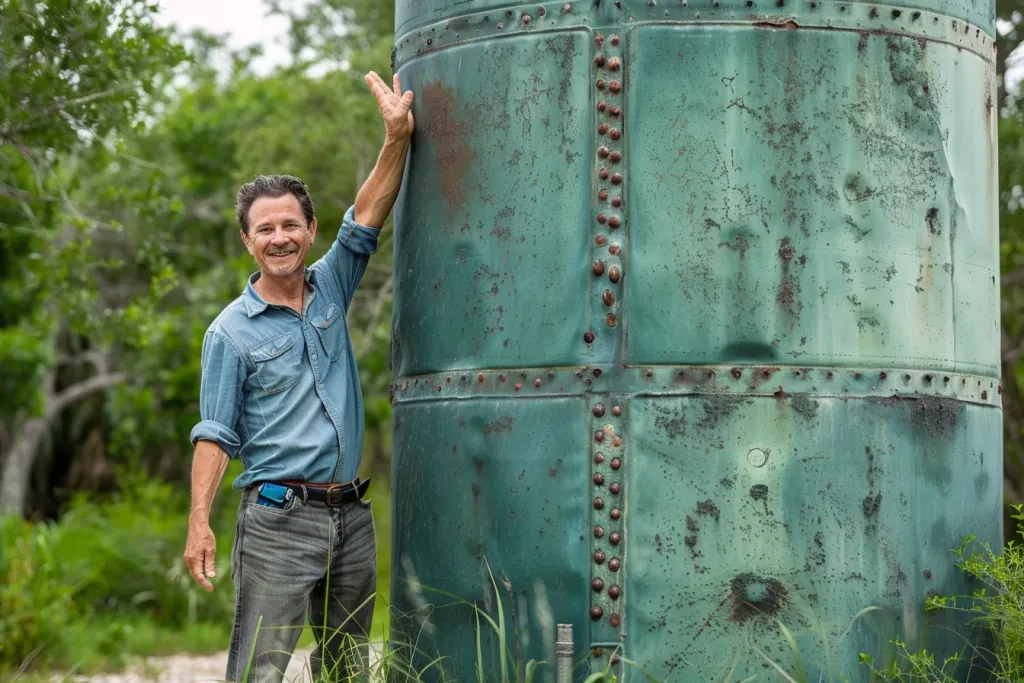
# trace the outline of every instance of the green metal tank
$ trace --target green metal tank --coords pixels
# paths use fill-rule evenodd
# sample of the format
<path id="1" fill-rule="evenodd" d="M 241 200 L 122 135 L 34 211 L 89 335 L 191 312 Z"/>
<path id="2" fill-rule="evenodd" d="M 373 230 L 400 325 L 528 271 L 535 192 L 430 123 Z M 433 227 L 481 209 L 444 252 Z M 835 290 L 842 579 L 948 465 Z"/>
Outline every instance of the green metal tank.
<path id="1" fill-rule="evenodd" d="M 923 612 L 927 595 L 971 592 L 950 553 L 969 533 L 998 547 L 1002 534 L 1002 493 L 994 15 L 993 0 L 905 0 L 901 3 L 824 0 L 594 0 L 523 5 L 484 0 L 398 0 L 394 65 L 415 96 L 416 129 L 396 214 L 393 333 L 393 532 L 391 597 L 395 646 L 418 647 L 421 664 L 440 654 L 451 681 L 477 679 L 478 639 L 486 679 L 501 679 L 500 647 L 515 661 L 546 660 L 534 680 L 553 680 L 557 624 L 572 624 L 576 681 L 607 667 L 622 680 L 727 681 L 778 680 L 774 664 L 796 674 L 795 655 L 779 624 L 789 629 L 809 680 L 869 680 L 860 652 L 886 662 L 894 637 L 947 654 L 964 645 L 948 617 Z M 504 639 L 470 604 L 505 624 Z"/>

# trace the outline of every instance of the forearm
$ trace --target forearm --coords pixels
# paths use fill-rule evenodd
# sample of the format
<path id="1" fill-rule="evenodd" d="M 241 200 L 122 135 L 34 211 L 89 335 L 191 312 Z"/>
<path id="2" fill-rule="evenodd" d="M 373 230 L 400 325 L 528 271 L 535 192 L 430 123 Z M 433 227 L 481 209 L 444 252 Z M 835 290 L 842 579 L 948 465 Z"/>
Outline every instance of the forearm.
<path id="1" fill-rule="evenodd" d="M 374 168 L 356 197 L 354 213 L 354 220 L 361 225 L 373 228 L 381 228 L 397 198 L 403 176 L 409 143 L 409 138 L 399 140 L 387 140 L 384 145 Z"/>
<path id="2" fill-rule="evenodd" d="M 192 478 L 192 504 L 190 516 L 190 521 L 204 523 L 208 523 L 212 504 L 227 467 L 229 458 L 223 449 L 212 441 L 201 440 L 197 443 L 193 459 Z"/>

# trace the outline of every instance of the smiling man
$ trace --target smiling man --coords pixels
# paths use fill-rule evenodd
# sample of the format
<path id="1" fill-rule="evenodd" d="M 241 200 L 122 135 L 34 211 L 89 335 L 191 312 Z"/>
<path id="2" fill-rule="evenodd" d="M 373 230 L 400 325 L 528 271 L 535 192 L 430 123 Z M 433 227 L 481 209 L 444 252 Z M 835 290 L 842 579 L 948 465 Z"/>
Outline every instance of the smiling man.
<path id="1" fill-rule="evenodd" d="M 377 249 L 379 231 L 397 198 L 413 127 L 412 92 L 402 93 L 397 74 L 391 89 L 373 71 L 365 77 L 380 107 L 387 136 L 376 165 L 346 214 L 339 233 L 325 256 L 307 268 L 305 258 L 318 233 L 313 203 L 305 185 L 295 176 L 261 176 L 239 189 L 236 206 L 242 240 L 259 267 L 240 297 L 225 308 L 207 330 L 202 349 L 201 419 L 190 435 L 195 448 L 192 479 L 193 496 L 185 556 L 192 578 L 207 590 L 213 590 L 215 539 L 209 524 L 209 510 L 230 458 L 240 458 L 245 468 L 233 485 L 242 491 L 231 567 L 237 595 L 226 680 L 270 682 L 279 683 L 307 618 L 318 639 L 311 661 L 315 680 L 347 680 L 365 669 L 376 585 L 376 547 L 370 503 L 363 500 L 370 482 L 357 479 L 365 423 L 360 385 L 345 316 L 370 257 Z"/>

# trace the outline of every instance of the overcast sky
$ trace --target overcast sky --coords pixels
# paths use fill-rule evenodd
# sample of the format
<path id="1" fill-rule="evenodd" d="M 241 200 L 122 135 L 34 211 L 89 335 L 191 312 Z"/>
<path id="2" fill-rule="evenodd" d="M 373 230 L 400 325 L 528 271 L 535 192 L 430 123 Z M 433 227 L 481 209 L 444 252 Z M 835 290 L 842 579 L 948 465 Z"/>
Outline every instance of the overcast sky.
<path id="1" fill-rule="evenodd" d="M 262 0 L 160 0 L 160 18 L 167 25 L 175 24 L 186 31 L 196 28 L 201 28 L 211 33 L 227 35 L 229 48 L 239 49 L 258 42 L 263 48 L 264 56 L 254 62 L 253 67 L 258 73 L 265 74 L 276 65 L 288 61 L 287 32 L 288 20 L 281 16 L 268 17 Z"/>

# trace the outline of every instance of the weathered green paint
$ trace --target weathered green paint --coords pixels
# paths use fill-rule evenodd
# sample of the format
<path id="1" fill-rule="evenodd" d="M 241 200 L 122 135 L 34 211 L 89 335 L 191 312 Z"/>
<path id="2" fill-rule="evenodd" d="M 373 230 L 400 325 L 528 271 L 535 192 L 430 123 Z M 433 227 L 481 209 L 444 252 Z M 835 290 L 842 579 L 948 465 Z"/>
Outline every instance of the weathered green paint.
<path id="1" fill-rule="evenodd" d="M 910 0 L 901 4 L 802 0 L 642 0 L 511 6 L 492 2 L 435 3 L 398 3 L 395 60 L 404 85 L 415 90 L 416 133 L 395 219 L 393 604 L 406 613 L 395 638 L 444 654 L 458 679 L 475 679 L 476 647 L 473 613 L 444 594 L 476 602 L 493 613 L 503 599 L 511 652 L 553 663 L 556 623 L 574 624 L 580 679 L 617 654 L 639 663 L 658 680 L 775 680 L 764 655 L 791 669 L 794 659 L 774 620 L 795 632 L 805 669 L 867 680 L 858 653 L 886 654 L 890 636 L 942 649 L 956 646 L 921 609 L 926 594 L 968 591 L 948 552 L 969 532 L 996 544 L 1001 536 L 1001 427 L 992 0 Z M 494 671 L 495 637 L 481 638 Z"/>

